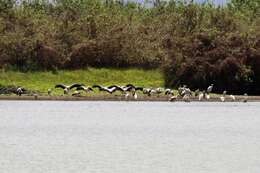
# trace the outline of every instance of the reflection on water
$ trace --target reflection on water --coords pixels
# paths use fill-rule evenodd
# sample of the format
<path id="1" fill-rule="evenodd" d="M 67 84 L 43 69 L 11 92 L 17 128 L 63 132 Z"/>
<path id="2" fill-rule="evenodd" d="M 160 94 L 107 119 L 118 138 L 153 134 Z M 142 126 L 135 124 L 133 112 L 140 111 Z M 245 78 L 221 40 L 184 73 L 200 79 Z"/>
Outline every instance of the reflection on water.
<path id="1" fill-rule="evenodd" d="M 49 172 L 58 173 L 67 173 L 75 172 L 79 173 L 94 172 L 101 173 L 105 172 L 112 173 L 122 172 L 140 173 L 177 172 L 185 173 L 216 172 L 257 173 L 260 169 L 260 103 L 176 103 L 154 102 L 60 102 L 0 101 L 0 173 L 7 173 Z"/>

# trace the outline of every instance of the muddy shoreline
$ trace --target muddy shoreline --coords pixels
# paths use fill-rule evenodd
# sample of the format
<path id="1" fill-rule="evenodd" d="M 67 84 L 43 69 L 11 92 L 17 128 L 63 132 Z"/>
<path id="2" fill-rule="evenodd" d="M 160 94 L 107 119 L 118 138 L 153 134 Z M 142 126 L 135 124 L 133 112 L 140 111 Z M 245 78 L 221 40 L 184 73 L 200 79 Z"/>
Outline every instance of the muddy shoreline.
<path id="1" fill-rule="evenodd" d="M 78 97 L 70 96 L 20 96 L 10 95 L 12 96 L 0 95 L 0 100 L 19 100 L 24 101 L 28 100 L 28 101 L 32 100 L 45 101 L 152 101 L 169 102 L 169 97 L 163 96 L 158 97 L 156 96 L 149 97 L 147 96 L 141 96 L 137 99 L 131 98 L 133 97 L 127 98 L 127 99 L 122 96 L 95 96 L 82 96 Z M 210 100 L 204 100 L 201 102 L 220 102 L 220 100 L 219 96 L 212 96 Z M 247 100 L 250 102 L 254 101 L 255 102 L 260 102 L 260 96 L 249 96 Z M 236 96 L 236 101 L 234 102 L 241 102 L 243 101 L 245 97 L 243 96 Z M 197 97 L 192 97 L 191 96 L 190 101 L 199 101 Z M 231 102 L 232 100 L 228 98 L 227 97 L 225 102 Z M 176 101 L 183 101 L 183 99 L 181 98 L 177 98 Z"/>

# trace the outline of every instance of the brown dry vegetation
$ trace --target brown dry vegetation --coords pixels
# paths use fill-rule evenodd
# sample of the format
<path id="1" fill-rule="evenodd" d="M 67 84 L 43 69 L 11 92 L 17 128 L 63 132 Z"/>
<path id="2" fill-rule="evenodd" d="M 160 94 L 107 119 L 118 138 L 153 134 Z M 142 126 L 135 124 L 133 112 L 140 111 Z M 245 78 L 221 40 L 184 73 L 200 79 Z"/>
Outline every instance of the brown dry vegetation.
<path id="1" fill-rule="evenodd" d="M 223 7 L 216 7 L 210 3 L 198 4 L 192 3 L 186 4 L 180 1 L 172 0 L 166 2 L 157 0 L 153 8 L 147 8 L 141 5 L 113 0 L 57 0 L 50 3 L 46 0 L 23 0 L 20 5 L 15 5 L 15 0 L 0 0 L 0 67 L 24 71 L 35 70 L 76 69 L 91 67 L 119 67 L 162 68 L 166 86 L 176 87 L 181 84 L 187 84 L 193 88 L 205 89 L 210 83 L 214 83 L 216 93 L 226 89 L 236 93 L 248 92 L 249 93 L 260 94 L 260 41 L 260 7 L 259 0 L 232 0 Z"/>
<path id="2" fill-rule="evenodd" d="M 215 92 L 221 92 L 224 90 L 228 90 L 234 93 L 247 92 L 259 92 L 258 86 L 260 86 L 260 81 L 258 77 L 259 71 L 259 65 L 260 56 L 256 54 L 258 47 L 250 42 L 251 41 L 248 37 L 240 35 L 239 33 L 218 33 L 215 35 L 209 35 L 204 33 L 196 35 L 192 37 L 186 37 L 181 44 L 182 46 L 178 48 L 178 53 L 173 52 L 169 52 L 168 57 L 168 63 L 165 63 L 164 68 L 165 75 L 175 76 L 174 78 L 166 76 L 166 83 L 171 86 L 179 85 L 185 83 L 193 89 L 204 89 L 212 83 L 215 83 Z M 175 44 L 176 47 L 179 46 Z"/>

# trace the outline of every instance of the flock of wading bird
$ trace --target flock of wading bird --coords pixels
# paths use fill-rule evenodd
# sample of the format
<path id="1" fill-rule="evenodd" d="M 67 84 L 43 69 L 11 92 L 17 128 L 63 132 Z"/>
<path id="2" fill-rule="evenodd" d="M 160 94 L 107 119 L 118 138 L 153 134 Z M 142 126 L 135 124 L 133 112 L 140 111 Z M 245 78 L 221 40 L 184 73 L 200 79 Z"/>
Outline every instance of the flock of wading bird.
<path id="1" fill-rule="evenodd" d="M 126 100 L 127 99 L 131 97 L 137 101 L 138 97 L 137 93 L 142 93 L 143 95 L 147 95 L 148 97 L 155 96 L 159 97 L 161 95 L 165 95 L 168 99 L 170 101 L 182 100 L 186 102 L 190 102 L 192 97 L 194 99 L 192 100 L 205 101 L 209 101 L 211 98 L 210 94 L 212 93 L 214 85 L 212 83 L 206 90 L 200 91 L 199 89 L 193 92 L 185 85 L 179 87 L 177 91 L 178 91 L 176 95 L 174 94 L 174 90 L 167 88 L 168 89 L 162 88 L 146 88 L 138 86 L 134 86 L 133 84 L 130 84 L 123 86 L 114 85 L 108 86 L 93 85 L 92 87 L 88 86 L 86 86 L 83 84 L 75 84 L 71 85 L 57 84 L 59 85 L 55 85 L 55 89 L 63 89 L 64 95 L 70 95 L 70 91 L 74 89 L 75 87 L 76 91 L 75 89 L 71 94 L 71 96 L 79 97 L 83 94 L 79 91 L 82 91 L 86 93 L 89 93 L 94 91 L 94 89 L 98 90 L 99 92 L 103 92 L 111 94 L 115 93 L 116 91 L 121 92 L 121 96 L 124 96 Z M 215 99 L 216 101 L 216 97 L 219 97 L 219 101 L 223 102 L 228 101 L 236 101 L 236 97 L 233 95 L 227 95 L 227 91 L 223 91 L 223 94 L 220 96 L 216 96 Z M 16 92 L 16 94 L 20 96 L 23 94 L 24 90 L 23 88 L 19 87 Z M 248 100 L 248 95 L 245 93 L 242 100 L 243 102 L 247 102 Z M 52 89 L 48 89 L 48 95 L 52 97 Z M 37 97 L 36 93 L 34 96 Z"/>

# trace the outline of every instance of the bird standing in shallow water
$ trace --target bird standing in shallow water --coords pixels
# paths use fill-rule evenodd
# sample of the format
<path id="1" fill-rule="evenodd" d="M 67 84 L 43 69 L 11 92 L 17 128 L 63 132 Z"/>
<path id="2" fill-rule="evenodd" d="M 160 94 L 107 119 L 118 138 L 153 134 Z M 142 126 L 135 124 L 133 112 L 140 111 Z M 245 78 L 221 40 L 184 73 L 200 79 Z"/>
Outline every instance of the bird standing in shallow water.
<path id="1" fill-rule="evenodd" d="M 38 94 L 34 93 L 36 94 L 33 94 L 35 100 L 39 99 L 38 98 Z"/>
<path id="2" fill-rule="evenodd" d="M 210 93 L 212 92 L 213 88 L 214 85 L 212 83 L 207 89 L 205 95 L 205 97 L 208 101 L 210 98 Z"/>
<path id="3" fill-rule="evenodd" d="M 201 100 L 205 97 L 204 94 L 206 93 L 202 92 L 198 95 L 198 97 L 199 101 L 203 101 Z"/>
<path id="4" fill-rule="evenodd" d="M 165 88 L 165 95 L 172 96 L 174 95 L 174 91 L 171 89 L 167 88 L 166 90 Z"/>
<path id="5" fill-rule="evenodd" d="M 230 95 L 229 98 L 230 96 L 231 101 L 235 101 L 236 99 L 234 95 Z"/>
<path id="6" fill-rule="evenodd" d="M 190 95 L 189 94 L 185 94 L 183 97 L 183 101 L 188 102 L 190 102 Z"/>
<path id="7" fill-rule="evenodd" d="M 210 95 L 208 94 L 206 94 L 206 99 L 209 100 L 210 99 Z"/>
<path id="8" fill-rule="evenodd" d="M 187 95 L 191 96 L 192 94 L 191 90 L 188 88 L 184 88 L 182 92 L 181 91 L 181 95 L 183 98 L 186 94 Z"/>
<path id="9" fill-rule="evenodd" d="M 48 95 L 51 96 L 52 92 L 52 90 L 50 89 L 48 89 Z"/>
<path id="10" fill-rule="evenodd" d="M 223 93 L 221 97 L 220 98 L 221 102 L 225 102 L 226 91 L 223 91 Z"/>
<path id="11" fill-rule="evenodd" d="M 154 93 L 155 93 L 157 92 L 153 89 L 149 88 L 143 88 L 143 94 L 147 94 L 148 97 L 149 95 L 149 97 Z"/>
<path id="12" fill-rule="evenodd" d="M 172 102 L 177 100 L 177 96 L 173 96 L 169 98 L 169 101 Z"/>
<path id="13" fill-rule="evenodd" d="M 214 84 L 211 84 L 207 89 L 207 94 L 211 93 L 213 89 Z"/>
<path id="14" fill-rule="evenodd" d="M 129 97 L 129 93 L 125 93 L 123 96 L 126 98 L 124 99 L 128 99 Z"/>
<path id="15" fill-rule="evenodd" d="M 248 96 L 246 92 L 244 95 L 243 101 L 245 104 L 248 100 Z"/>
<path id="16" fill-rule="evenodd" d="M 21 87 L 18 87 L 16 90 L 16 95 L 20 96 L 24 93 L 25 89 Z"/>
<path id="17" fill-rule="evenodd" d="M 200 90 L 198 89 L 194 91 L 194 95 L 195 97 L 199 96 L 200 92 Z"/>
<path id="18" fill-rule="evenodd" d="M 155 92 L 157 95 L 158 98 L 159 96 L 163 91 L 165 89 L 161 88 L 157 88 L 156 87 Z"/>
<path id="19" fill-rule="evenodd" d="M 182 97 L 183 95 L 182 99 L 186 102 L 190 102 L 190 98 L 192 95 L 192 93 L 190 89 L 186 87 L 185 87 L 182 92 L 181 95 Z"/>
<path id="20" fill-rule="evenodd" d="M 185 86 L 184 84 L 183 86 L 178 88 L 178 92 L 179 96 L 183 97 L 185 93 L 184 90 L 188 89 L 187 88 L 186 84 Z"/>
<path id="21" fill-rule="evenodd" d="M 138 98 L 136 91 L 133 96 L 135 100 Z"/>

